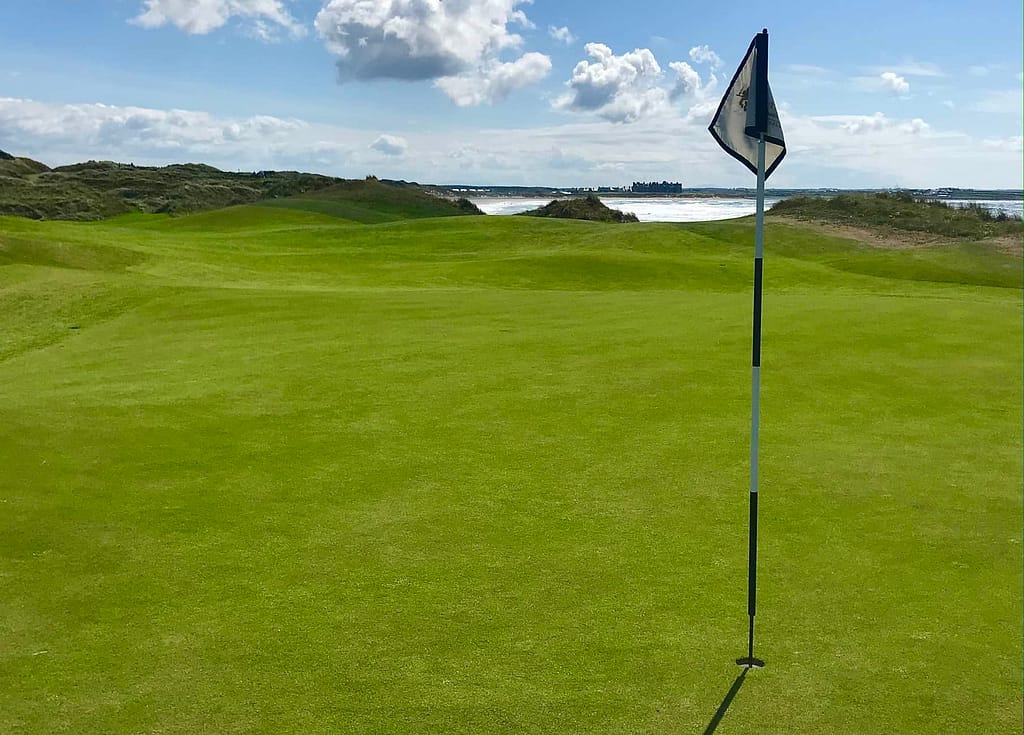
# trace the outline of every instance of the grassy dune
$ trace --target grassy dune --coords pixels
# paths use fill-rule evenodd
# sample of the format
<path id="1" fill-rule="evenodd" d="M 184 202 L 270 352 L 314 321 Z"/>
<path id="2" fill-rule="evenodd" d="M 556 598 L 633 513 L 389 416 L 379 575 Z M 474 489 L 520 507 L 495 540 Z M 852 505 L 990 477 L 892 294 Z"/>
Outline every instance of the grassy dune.
<path id="1" fill-rule="evenodd" d="M 0 722 L 0 732 L 148 733 L 703 732 L 738 675 L 732 660 L 744 651 L 752 222 L 615 226 L 528 218 L 459 217 L 353 224 L 318 211 L 240 206 L 186 218 L 134 214 L 95 224 L 0 219 Z M 718 728 L 718 733 L 1013 733 L 1021 728 L 1021 260 L 972 243 L 890 252 L 775 222 L 767 235 L 764 343 L 759 652 L 769 666 L 747 677 Z"/>

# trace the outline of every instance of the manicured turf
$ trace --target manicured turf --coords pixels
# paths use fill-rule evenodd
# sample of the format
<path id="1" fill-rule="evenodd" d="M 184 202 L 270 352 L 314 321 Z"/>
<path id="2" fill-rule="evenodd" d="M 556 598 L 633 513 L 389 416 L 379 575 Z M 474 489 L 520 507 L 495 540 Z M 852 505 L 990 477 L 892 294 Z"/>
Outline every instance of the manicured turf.
<path id="1" fill-rule="evenodd" d="M 135 215 L 95 224 L 0 221 L 0 733 L 701 733 L 711 723 L 739 672 L 731 660 L 744 653 L 752 224 L 632 225 L 472 217 L 349 225 L 323 213 L 245 207 L 180 219 Z M 749 674 L 717 725 L 725 733 L 980 733 L 1021 731 L 1021 260 L 967 245 L 942 250 L 880 251 L 776 223 L 768 230 L 764 337 L 759 652 L 769 667 Z"/>

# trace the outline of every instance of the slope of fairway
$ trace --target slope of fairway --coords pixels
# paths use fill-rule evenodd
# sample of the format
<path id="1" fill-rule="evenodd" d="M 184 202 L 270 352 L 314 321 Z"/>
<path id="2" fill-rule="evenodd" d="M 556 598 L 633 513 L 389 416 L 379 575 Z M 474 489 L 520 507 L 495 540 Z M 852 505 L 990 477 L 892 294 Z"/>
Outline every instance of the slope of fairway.
<path id="1" fill-rule="evenodd" d="M 149 733 L 658 733 L 705 732 L 737 679 L 734 657 L 745 653 L 751 222 L 627 226 L 524 218 L 444 217 L 354 225 L 314 211 L 256 206 L 180 218 L 137 214 L 99 223 L 36 222 L 0 217 L 0 686 L 0 732 Z M 769 666 L 746 676 L 719 723 L 717 733 L 995 733 L 1021 730 L 1021 260 L 978 243 L 893 252 L 775 222 L 768 228 L 765 299 L 758 651 Z"/>

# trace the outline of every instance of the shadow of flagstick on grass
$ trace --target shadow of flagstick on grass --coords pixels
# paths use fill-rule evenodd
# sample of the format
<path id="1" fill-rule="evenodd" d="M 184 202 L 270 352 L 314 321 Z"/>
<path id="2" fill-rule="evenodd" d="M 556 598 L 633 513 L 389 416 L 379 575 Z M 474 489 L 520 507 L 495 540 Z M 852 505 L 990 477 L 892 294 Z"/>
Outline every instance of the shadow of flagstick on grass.
<path id="1" fill-rule="evenodd" d="M 704 732 L 703 735 L 713 735 L 726 713 L 732 701 L 740 689 L 744 681 L 746 675 L 749 669 L 744 668 L 743 670 L 735 680 Z"/>

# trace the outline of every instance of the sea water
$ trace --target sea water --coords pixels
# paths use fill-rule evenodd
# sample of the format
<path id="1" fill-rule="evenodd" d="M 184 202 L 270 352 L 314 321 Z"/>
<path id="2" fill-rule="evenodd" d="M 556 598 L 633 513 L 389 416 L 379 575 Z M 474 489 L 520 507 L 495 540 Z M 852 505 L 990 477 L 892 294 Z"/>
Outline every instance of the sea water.
<path id="1" fill-rule="evenodd" d="M 754 214 L 756 206 L 753 198 L 726 198 L 692 197 L 652 198 L 601 196 L 601 200 L 610 208 L 633 213 L 643 222 L 692 222 L 730 219 Z M 490 215 L 510 215 L 538 208 L 549 203 L 552 199 L 528 198 L 510 198 L 488 197 L 471 200 L 484 212 Z M 1020 217 L 1024 211 L 1024 202 L 1017 200 L 946 200 L 951 206 L 963 206 L 969 203 L 979 205 L 994 212 L 1005 212 L 1009 215 Z M 778 202 L 780 198 L 766 197 L 765 202 L 766 209 Z"/>

